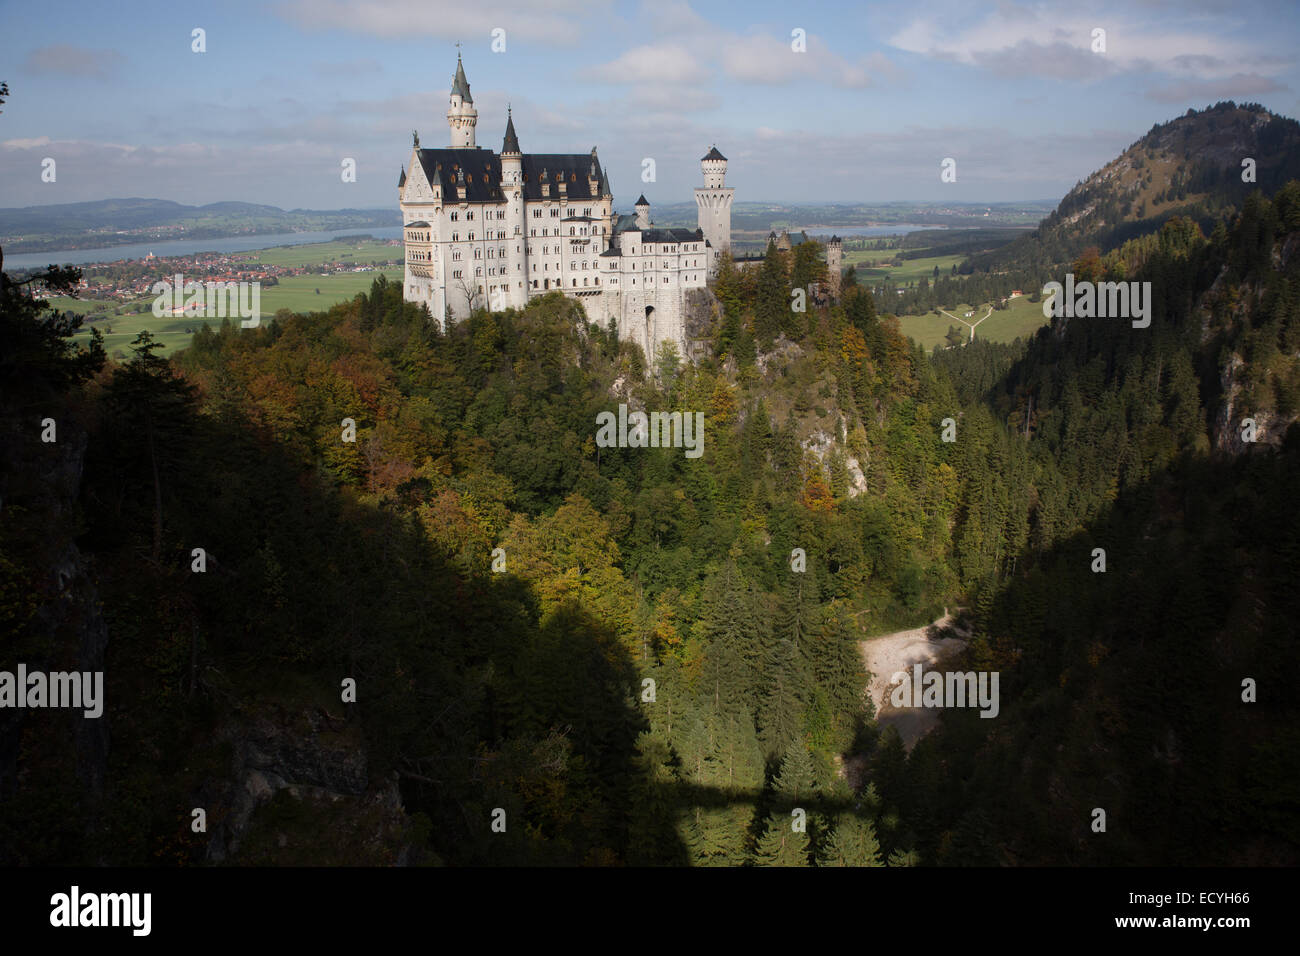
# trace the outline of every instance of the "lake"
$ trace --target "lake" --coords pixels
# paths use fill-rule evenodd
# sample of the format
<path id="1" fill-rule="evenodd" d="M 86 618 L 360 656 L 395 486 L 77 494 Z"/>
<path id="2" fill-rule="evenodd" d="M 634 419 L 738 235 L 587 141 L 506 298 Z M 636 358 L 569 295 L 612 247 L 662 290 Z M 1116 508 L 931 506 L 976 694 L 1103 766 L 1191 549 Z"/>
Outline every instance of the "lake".
<path id="1" fill-rule="evenodd" d="M 917 231 L 948 228 L 944 226 L 908 224 L 877 226 L 804 226 L 790 230 L 793 234 L 803 230 L 810 235 L 837 235 L 842 238 L 853 237 L 873 237 L 899 235 Z"/>
<path id="2" fill-rule="evenodd" d="M 32 253 L 4 254 L 5 269 L 42 268 L 52 263 L 68 265 L 122 261 L 143 258 L 151 252 L 158 257 L 189 255 L 202 252 L 232 253 L 281 246 L 326 242 L 340 237 L 366 234 L 378 239 L 400 239 L 403 233 L 401 226 L 388 227 L 361 227 L 332 231 L 287 233 L 210 239 L 174 240 L 86 249 Z"/>

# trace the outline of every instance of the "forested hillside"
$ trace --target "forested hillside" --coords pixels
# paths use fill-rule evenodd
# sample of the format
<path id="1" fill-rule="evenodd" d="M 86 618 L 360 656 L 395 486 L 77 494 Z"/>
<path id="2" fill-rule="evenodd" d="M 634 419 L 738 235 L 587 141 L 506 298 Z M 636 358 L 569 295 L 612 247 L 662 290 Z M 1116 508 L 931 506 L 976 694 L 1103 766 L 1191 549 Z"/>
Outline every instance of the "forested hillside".
<path id="1" fill-rule="evenodd" d="M 6 285 L 1 334 L 24 348 L 5 364 L 0 595 L 6 642 L 1 666 L 105 662 L 108 734 L 55 711 L 11 711 L 0 728 L 0 855 L 6 863 L 469 863 L 855 865 L 1296 860 L 1295 573 L 1300 553 L 1298 401 L 1300 188 L 1294 183 L 1207 237 L 1189 220 L 1074 265 L 1077 273 L 1153 281 L 1156 302 L 1150 329 L 1108 320 L 1057 320 L 1023 351 L 977 345 L 928 359 L 852 284 L 838 302 L 793 312 L 790 291 L 820 279 L 815 243 L 719 277 L 712 357 L 690 365 L 666 348 L 649 361 L 557 293 L 517 311 L 476 315 L 445 333 L 381 279 L 356 301 L 313 316 L 282 313 L 259 329 L 204 330 L 169 364 L 144 333 L 125 364 L 66 351 L 70 328 Z M 859 640 L 960 604 L 971 607 L 970 666 L 1002 673 L 999 719 L 956 710 L 909 755 L 866 705 Z M 704 413 L 704 450 L 597 447 L 595 416 L 618 407 Z M 1230 440 L 1247 414 L 1262 424 L 1257 443 Z M 1245 677 L 1259 681 L 1259 704 L 1241 703 Z M 1110 815 L 1105 835 L 1088 829 L 1095 807 Z M 794 808 L 808 811 L 806 833 L 788 826 Z M 842 772 L 850 755 L 867 768 L 861 780 Z M 58 423 L 58 442 L 41 441 L 44 418 Z M 208 832 L 192 830 L 193 808 L 206 810 Z"/>
<path id="2" fill-rule="evenodd" d="M 976 273 L 1029 270 L 1046 282 L 1045 270 L 1073 259 L 1091 245 L 1110 250 L 1128 240 L 1150 234 L 1174 216 L 1192 219 L 1208 234 L 1222 218 L 1234 216 L 1251 193 L 1271 196 L 1289 180 L 1300 177 L 1300 122 L 1273 113 L 1258 104 L 1240 104 L 1226 100 L 1204 110 L 1189 109 L 1183 116 L 1155 126 L 1114 160 L 1076 185 L 1034 232 L 986 254 L 974 256 L 962 269 Z"/>

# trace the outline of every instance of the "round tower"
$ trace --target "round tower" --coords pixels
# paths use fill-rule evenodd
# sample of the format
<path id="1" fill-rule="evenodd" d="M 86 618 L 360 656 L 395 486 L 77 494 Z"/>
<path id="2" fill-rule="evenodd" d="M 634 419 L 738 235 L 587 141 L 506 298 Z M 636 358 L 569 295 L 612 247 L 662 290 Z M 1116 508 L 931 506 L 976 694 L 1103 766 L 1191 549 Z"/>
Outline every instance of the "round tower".
<path id="1" fill-rule="evenodd" d="M 455 148 L 475 148 L 475 130 L 477 115 L 473 102 L 461 59 L 458 52 L 457 70 L 453 79 L 447 118 L 450 132 L 450 147 Z"/>
<path id="2" fill-rule="evenodd" d="M 527 286 L 524 228 L 525 220 L 523 193 L 522 154 L 513 123 L 512 115 L 508 106 L 508 118 L 501 154 L 501 191 L 506 203 L 507 233 L 507 275 L 509 293 L 507 299 L 509 306 L 522 309 L 526 304 L 528 295 Z"/>
<path id="3" fill-rule="evenodd" d="M 837 236 L 833 235 L 828 242 L 826 249 L 828 282 L 830 295 L 835 298 L 840 297 L 842 276 L 842 240 Z"/>
<path id="4" fill-rule="evenodd" d="M 707 274 L 712 277 L 716 272 L 721 253 L 730 249 L 731 227 L 731 208 L 735 190 L 725 186 L 727 160 L 714 145 L 701 161 L 704 180 L 704 187 L 694 189 L 698 214 L 697 223 L 709 244 L 709 250 Z"/>

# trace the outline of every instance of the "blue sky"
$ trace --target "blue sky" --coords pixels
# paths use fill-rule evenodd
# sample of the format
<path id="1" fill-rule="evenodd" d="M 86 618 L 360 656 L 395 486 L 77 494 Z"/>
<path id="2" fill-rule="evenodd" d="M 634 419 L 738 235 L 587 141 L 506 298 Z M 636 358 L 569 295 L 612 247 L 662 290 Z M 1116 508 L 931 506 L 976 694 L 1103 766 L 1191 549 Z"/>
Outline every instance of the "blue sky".
<path id="1" fill-rule="evenodd" d="M 397 173 L 408 157 L 412 127 L 426 146 L 447 145 L 447 97 L 459 40 L 479 117 L 477 144 L 500 150 L 508 101 L 525 152 L 585 152 L 597 145 L 624 210 L 642 190 L 653 203 L 690 201 L 701 176 L 699 160 L 714 142 L 727 157 L 737 201 L 998 201 L 1056 198 L 1158 123 L 1222 99 L 1255 101 L 1288 116 L 1300 115 L 1300 16 L 1295 2 L 1225 2 L 975 3 L 745 2 L 514 0 L 445 4 L 423 0 L 105 3 L 0 4 L 0 75 L 12 92 L 0 115 L 0 207 L 139 196 L 193 203 L 233 200 L 312 208 L 395 206 Z M 944 157 L 957 160 L 957 182 L 939 181 Z M 357 182 L 340 181 L 343 158 L 357 160 Z M 191 52 L 191 30 L 205 29 L 207 53 Z M 57 181 L 41 182 L 41 162 L 56 159 Z M 1092 52 L 1094 28 L 1106 30 L 1106 52 Z M 656 181 L 642 182 L 643 158 L 655 159 Z M 492 52 L 492 31 L 504 29 L 505 51 Z M 795 29 L 807 36 L 804 53 L 791 49 Z"/>

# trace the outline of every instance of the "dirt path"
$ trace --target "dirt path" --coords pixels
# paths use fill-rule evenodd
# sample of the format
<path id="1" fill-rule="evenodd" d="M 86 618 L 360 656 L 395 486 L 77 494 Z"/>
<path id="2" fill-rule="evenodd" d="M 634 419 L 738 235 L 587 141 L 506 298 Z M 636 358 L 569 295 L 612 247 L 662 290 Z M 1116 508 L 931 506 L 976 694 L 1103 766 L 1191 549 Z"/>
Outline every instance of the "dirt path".
<path id="1" fill-rule="evenodd" d="M 882 726 L 894 725 L 898 730 L 905 746 L 909 751 L 918 739 L 938 724 L 938 710 L 926 708 L 896 709 L 889 703 L 890 677 L 900 671 L 910 672 L 914 664 L 921 663 L 928 670 L 964 646 L 965 638 L 937 636 L 943 629 L 952 626 L 956 631 L 952 615 L 946 613 L 943 617 L 926 626 L 885 635 L 860 642 L 865 667 L 872 674 L 867 690 Z"/>
<path id="2" fill-rule="evenodd" d="M 970 335 L 969 342 L 974 342 L 975 328 L 991 315 L 993 309 L 991 304 L 986 315 L 972 323 L 967 321 L 963 318 L 960 318 L 942 309 L 938 310 L 945 315 L 969 327 L 970 329 Z"/>

